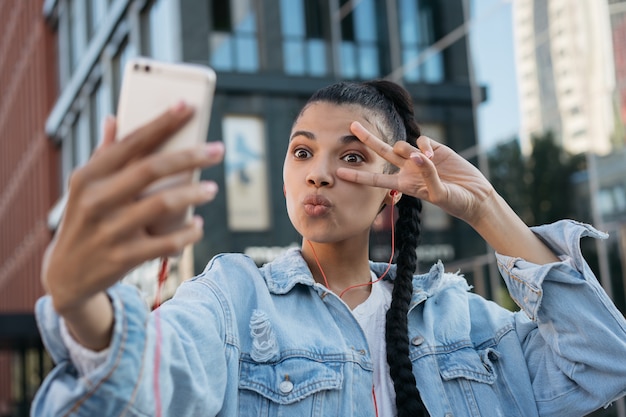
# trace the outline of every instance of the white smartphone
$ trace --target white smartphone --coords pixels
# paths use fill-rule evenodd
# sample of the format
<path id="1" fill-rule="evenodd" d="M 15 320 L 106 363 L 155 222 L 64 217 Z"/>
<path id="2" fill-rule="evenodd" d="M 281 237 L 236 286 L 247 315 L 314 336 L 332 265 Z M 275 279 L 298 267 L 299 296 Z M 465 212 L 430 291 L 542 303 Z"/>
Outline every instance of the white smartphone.
<path id="1" fill-rule="evenodd" d="M 117 111 L 117 140 L 121 140 L 138 128 L 150 121 L 181 101 L 193 106 L 195 111 L 191 119 L 158 149 L 158 152 L 169 152 L 192 147 L 207 140 L 210 117 L 216 82 L 216 74 L 211 68 L 195 64 L 181 63 L 167 63 L 143 57 L 138 57 L 129 60 L 125 66 Z M 191 206 L 184 214 L 165 218 L 149 227 L 149 232 L 153 234 L 164 234 L 180 228 L 191 216 L 193 210 Z M 147 188 L 144 195 L 148 195 L 164 188 L 199 180 L 200 171 L 196 169 L 193 173 L 176 175 L 159 180 Z"/>

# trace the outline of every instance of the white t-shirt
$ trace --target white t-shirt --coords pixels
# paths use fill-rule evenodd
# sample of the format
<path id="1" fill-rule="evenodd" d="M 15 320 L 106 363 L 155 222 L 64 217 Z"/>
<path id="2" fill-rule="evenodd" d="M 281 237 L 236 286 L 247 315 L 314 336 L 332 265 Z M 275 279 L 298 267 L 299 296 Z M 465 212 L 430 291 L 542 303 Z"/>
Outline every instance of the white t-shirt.
<path id="1" fill-rule="evenodd" d="M 379 417 L 391 417 L 396 415 L 395 396 L 395 391 L 389 371 L 386 355 L 385 327 L 386 315 L 391 303 L 393 284 L 382 280 L 373 284 L 369 297 L 362 303 L 351 311 L 363 330 L 367 339 L 374 368 L 373 372 L 374 388 Z M 372 271 L 372 280 L 378 279 Z"/>

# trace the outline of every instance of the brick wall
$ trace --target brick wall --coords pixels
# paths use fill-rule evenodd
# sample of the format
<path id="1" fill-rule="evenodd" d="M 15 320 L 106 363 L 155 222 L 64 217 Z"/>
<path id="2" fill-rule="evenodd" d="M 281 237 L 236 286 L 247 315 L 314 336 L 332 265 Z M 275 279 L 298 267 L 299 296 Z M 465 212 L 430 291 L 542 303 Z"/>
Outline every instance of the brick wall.
<path id="1" fill-rule="evenodd" d="M 52 235 L 47 226 L 47 214 L 59 196 L 58 181 L 58 151 L 44 132 L 44 124 L 57 96 L 57 65 L 55 36 L 46 23 L 42 14 L 43 0 L 0 0 L 0 27 L 3 33 L 0 37 L 0 315 L 15 313 L 32 313 L 34 302 L 43 292 L 39 277 L 42 255 Z M 25 415 L 27 404 L 23 403 L 31 394 L 22 392 L 24 372 L 15 372 L 20 342 L 0 339 L 0 415 Z"/>
<path id="2" fill-rule="evenodd" d="M 56 97 L 57 71 L 55 41 L 52 31 L 47 27 L 42 14 L 43 0 L 15 1 L 17 0 L 0 1 L 0 25 L 3 29 L 0 39 L 0 313 L 32 311 L 33 303 L 43 292 L 39 280 L 39 273 L 43 251 L 51 236 L 46 224 L 47 214 L 58 197 L 58 151 L 44 133 L 44 124 Z"/>

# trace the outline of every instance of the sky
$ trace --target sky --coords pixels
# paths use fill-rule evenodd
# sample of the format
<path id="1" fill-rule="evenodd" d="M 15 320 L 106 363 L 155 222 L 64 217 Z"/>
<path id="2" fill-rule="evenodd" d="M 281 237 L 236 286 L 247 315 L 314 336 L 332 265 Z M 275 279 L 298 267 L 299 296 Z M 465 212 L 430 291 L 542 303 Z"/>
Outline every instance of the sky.
<path id="1" fill-rule="evenodd" d="M 515 64 L 515 54 L 513 38 L 513 5 L 511 0 L 471 0 L 471 15 L 474 21 L 469 33 L 471 49 L 476 81 L 480 85 L 487 88 L 487 100 L 479 105 L 477 111 L 477 129 L 481 146 L 488 149 L 503 141 L 507 141 L 518 136 L 520 120 Z"/>

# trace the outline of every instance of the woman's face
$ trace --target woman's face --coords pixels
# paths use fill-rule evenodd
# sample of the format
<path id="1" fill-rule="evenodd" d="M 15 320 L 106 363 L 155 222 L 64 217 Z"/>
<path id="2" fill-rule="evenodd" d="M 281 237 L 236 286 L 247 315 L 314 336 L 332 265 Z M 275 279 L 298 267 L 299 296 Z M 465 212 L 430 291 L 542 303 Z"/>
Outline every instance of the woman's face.
<path id="1" fill-rule="evenodd" d="M 380 137 L 380 133 L 374 125 L 363 116 L 367 114 L 361 107 L 354 105 L 337 105 L 324 102 L 318 102 L 309 105 L 296 121 L 293 127 L 283 170 L 286 204 L 289 217 L 296 230 L 307 240 L 322 243 L 335 243 L 353 239 L 368 239 L 370 227 L 382 205 L 390 203 L 389 190 L 361 185 L 342 180 L 336 176 L 336 168 L 343 167 L 374 172 L 383 172 L 387 162 L 357 139 L 349 128 L 352 121 L 358 121 L 373 133 Z"/>

